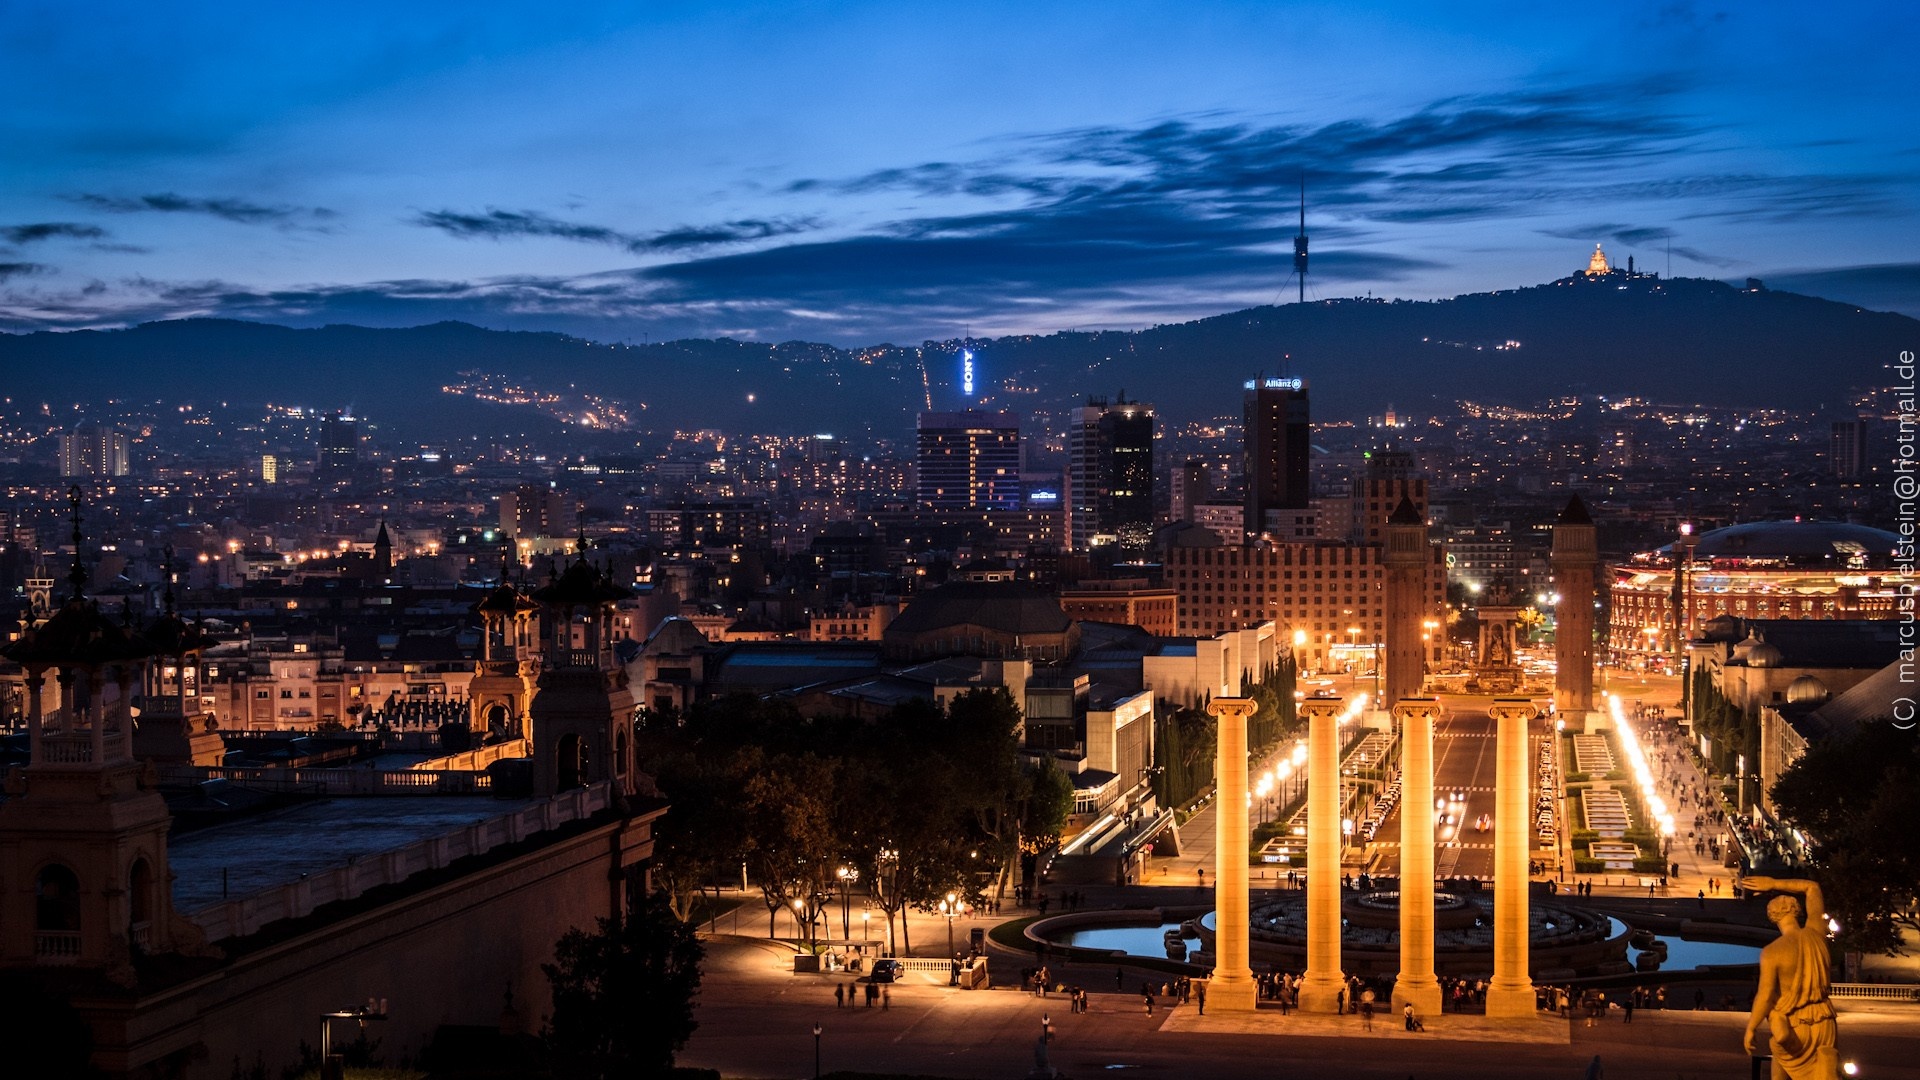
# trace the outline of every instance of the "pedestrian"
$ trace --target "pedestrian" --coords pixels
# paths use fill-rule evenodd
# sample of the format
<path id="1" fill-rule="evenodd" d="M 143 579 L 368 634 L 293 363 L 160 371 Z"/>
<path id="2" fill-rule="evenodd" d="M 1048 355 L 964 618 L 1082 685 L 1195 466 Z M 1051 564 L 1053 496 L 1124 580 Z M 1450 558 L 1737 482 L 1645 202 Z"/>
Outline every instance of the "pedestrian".
<path id="1" fill-rule="evenodd" d="M 1366 1032 L 1372 1032 L 1373 1003 L 1370 999 L 1362 1002 L 1360 1011 L 1363 1023 L 1363 1027 Z"/>
<path id="2" fill-rule="evenodd" d="M 1346 991 L 1344 987 L 1336 993 L 1336 1012 L 1342 1014 L 1346 1012 Z"/>
<path id="3" fill-rule="evenodd" d="M 1635 1003 L 1632 997 L 1628 997 L 1622 1004 L 1623 1014 L 1623 1022 L 1627 1024 L 1632 1024 Z"/>
<path id="4" fill-rule="evenodd" d="M 1124 988 L 1124 971 L 1121 967 L 1116 967 L 1116 992 L 1121 992 Z"/>
<path id="5" fill-rule="evenodd" d="M 1206 983 L 1203 981 L 1195 984 L 1195 991 L 1198 1011 L 1199 1015 L 1205 1015 L 1206 991 Z"/>
<path id="6" fill-rule="evenodd" d="M 865 989 L 866 1007 L 870 1009 L 874 1008 L 878 997 L 878 988 L 875 984 L 869 983 Z"/>
<path id="7" fill-rule="evenodd" d="M 890 986 L 883 986 L 881 989 L 881 1008 L 883 1012 L 890 1008 Z"/>
<path id="8" fill-rule="evenodd" d="M 845 1002 L 845 991 L 843 987 L 836 982 L 834 993 L 836 1000 L 836 1008 L 844 1007 Z"/>
<path id="9" fill-rule="evenodd" d="M 1592 1058 L 1585 1075 L 1585 1080 L 1604 1080 L 1603 1068 L 1600 1056 L 1596 1054 Z"/>
<path id="10" fill-rule="evenodd" d="M 1405 1030 L 1410 1032 L 1414 1030 L 1414 1008 L 1410 1001 L 1403 1006 L 1403 1013 Z"/>
<path id="11" fill-rule="evenodd" d="M 1698 905 L 1701 911 L 1706 909 L 1706 894 L 1704 889 L 1701 889 L 1698 894 Z"/>

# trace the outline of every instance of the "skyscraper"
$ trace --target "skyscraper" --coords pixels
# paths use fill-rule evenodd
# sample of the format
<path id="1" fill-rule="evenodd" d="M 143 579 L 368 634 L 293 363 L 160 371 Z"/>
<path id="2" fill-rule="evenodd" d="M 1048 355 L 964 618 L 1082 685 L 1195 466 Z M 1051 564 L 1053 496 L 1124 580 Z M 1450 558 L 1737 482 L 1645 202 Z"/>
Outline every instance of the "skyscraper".
<path id="1" fill-rule="evenodd" d="M 967 410 L 955 412 L 926 412 L 919 414 L 917 438 L 917 489 L 920 505 L 937 509 L 1020 509 L 1021 503 L 1019 417 L 1014 413 Z"/>
<path id="2" fill-rule="evenodd" d="M 335 412 L 322 417 L 320 423 L 316 471 L 319 479 L 323 481 L 342 479 L 350 475 L 359 461 L 360 443 L 359 419 L 350 412 Z"/>
<path id="3" fill-rule="evenodd" d="M 1153 460 L 1154 416 L 1152 405 L 1126 401 L 1123 392 L 1112 405 L 1103 398 L 1089 400 L 1088 405 L 1076 411 L 1069 433 L 1071 495 L 1069 533 L 1072 550 L 1083 551 L 1093 546 L 1098 538 L 1109 538 L 1126 551 L 1144 551 L 1151 539 L 1153 519 Z"/>
<path id="4" fill-rule="evenodd" d="M 84 425 L 60 436 L 58 451 L 60 474 L 64 477 L 119 477 L 128 475 L 130 468 L 130 439 L 124 432 L 93 425 Z"/>
<path id="5" fill-rule="evenodd" d="M 1858 479 L 1868 471 L 1867 422 L 1863 419 L 1835 421 L 1831 426 L 1830 458 L 1832 475 L 1839 479 Z"/>
<path id="6" fill-rule="evenodd" d="M 1307 386 L 1302 378 L 1259 378 L 1244 382 L 1243 472 L 1245 479 L 1245 530 L 1250 538 L 1266 530 L 1269 511 L 1305 509 L 1310 505 L 1309 473 L 1310 431 Z"/>

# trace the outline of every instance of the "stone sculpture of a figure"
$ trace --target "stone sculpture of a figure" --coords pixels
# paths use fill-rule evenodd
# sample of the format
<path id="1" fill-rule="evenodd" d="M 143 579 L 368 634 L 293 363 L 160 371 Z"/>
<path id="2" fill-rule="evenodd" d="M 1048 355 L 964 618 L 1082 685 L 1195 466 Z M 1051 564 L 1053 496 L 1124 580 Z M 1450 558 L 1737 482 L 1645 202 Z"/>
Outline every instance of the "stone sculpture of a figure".
<path id="1" fill-rule="evenodd" d="M 1831 960 L 1826 937 L 1827 918 L 1820 887 L 1813 881 L 1751 876 L 1739 880 L 1739 888 L 1753 892 L 1779 892 L 1767 905 L 1768 916 L 1780 930 L 1780 936 L 1761 951 L 1759 986 L 1745 1033 L 1745 1046 L 1750 1055 L 1755 1051 L 1757 1036 L 1765 1024 L 1770 1035 L 1773 1080 L 1837 1080 L 1840 1075 L 1835 1012 L 1829 998 Z M 1795 896 L 1805 899 L 1805 922 L 1801 921 L 1801 907 Z"/>

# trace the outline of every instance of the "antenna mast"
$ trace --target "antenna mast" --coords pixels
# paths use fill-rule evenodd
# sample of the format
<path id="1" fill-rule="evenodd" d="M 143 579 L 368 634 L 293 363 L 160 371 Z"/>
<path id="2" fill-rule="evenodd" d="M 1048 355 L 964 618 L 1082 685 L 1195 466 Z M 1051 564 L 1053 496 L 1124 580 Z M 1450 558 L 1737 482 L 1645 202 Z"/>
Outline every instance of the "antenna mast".
<path id="1" fill-rule="evenodd" d="M 1304 303 L 1304 289 L 1308 267 L 1308 238 L 1305 227 L 1305 211 L 1306 207 L 1304 170 L 1302 171 L 1300 182 L 1300 221 L 1299 232 L 1295 238 L 1294 247 L 1294 268 L 1299 280 L 1298 302 Z"/>

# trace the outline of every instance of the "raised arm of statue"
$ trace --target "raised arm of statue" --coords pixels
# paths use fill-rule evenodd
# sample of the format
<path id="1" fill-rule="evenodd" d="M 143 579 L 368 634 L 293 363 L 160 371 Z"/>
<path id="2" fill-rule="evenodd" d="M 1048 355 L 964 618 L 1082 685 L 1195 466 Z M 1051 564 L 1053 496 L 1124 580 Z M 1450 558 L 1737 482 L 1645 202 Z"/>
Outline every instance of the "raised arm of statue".
<path id="1" fill-rule="evenodd" d="M 1827 921 L 1823 895 L 1818 883 L 1811 880 L 1792 878 L 1777 878 L 1760 875 L 1752 875 L 1739 879 L 1737 887 L 1752 892 L 1767 892 L 1772 891 L 1801 896 L 1806 912 L 1806 925 L 1824 932 Z"/>

